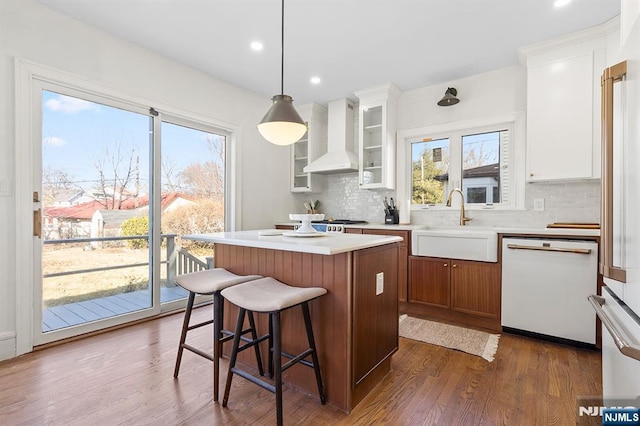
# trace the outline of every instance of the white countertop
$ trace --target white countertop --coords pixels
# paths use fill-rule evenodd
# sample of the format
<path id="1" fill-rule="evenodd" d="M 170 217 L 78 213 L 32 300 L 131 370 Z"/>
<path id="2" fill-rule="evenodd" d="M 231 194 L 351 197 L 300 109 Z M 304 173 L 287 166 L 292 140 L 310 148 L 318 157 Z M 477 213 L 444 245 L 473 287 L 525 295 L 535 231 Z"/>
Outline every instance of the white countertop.
<path id="1" fill-rule="evenodd" d="M 600 237 L 600 229 L 587 229 L 565 228 L 519 228 L 495 227 L 496 231 L 500 234 L 510 234 L 533 235 L 565 236 L 570 237 L 578 237 L 583 236 L 596 237 Z"/>
<path id="2" fill-rule="evenodd" d="M 467 226 L 447 227 L 438 227 L 425 226 L 414 230 L 442 234 L 452 231 L 458 234 L 467 232 L 472 235 L 475 231 L 483 233 L 490 232 L 502 235 L 516 235 L 525 237 L 530 236 L 545 236 L 564 237 L 574 239 L 582 237 L 596 237 L 600 236 L 600 229 L 594 229 L 557 228 L 550 228 L 500 227 Z"/>
<path id="3" fill-rule="evenodd" d="M 389 225 L 382 223 L 370 223 L 356 224 L 348 224 L 342 225 L 346 228 L 371 229 L 377 229 L 400 230 L 407 230 L 411 231 L 417 229 L 422 229 L 426 226 L 422 225 L 402 224 Z M 275 225 L 288 226 L 300 225 L 300 222 L 284 221 L 275 223 Z"/>
<path id="4" fill-rule="evenodd" d="M 596 237 L 600 236 L 600 229 L 594 229 L 558 228 L 534 228 L 522 227 L 478 226 L 471 225 L 459 226 L 434 226 L 411 224 L 388 225 L 381 223 L 368 223 L 362 224 L 344 225 L 344 228 L 402 230 L 427 230 L 444 231 L 450 229 L 459 229 L 471 231 L 477 230 L 482 231 L 492 230 L 500 234 L 539 235 L 577 237 L 583 236 Z M 278 225 L 292 226 L 300 223 L 292 221 L 275 223 Z"/>
<path id="5" fill-rule="evenodd" d="M 327 255 L 331 255 L 363 249 L 402 241 L 402 237 L 362 234 L 336 233 L 321 233 L 321 236 L 313 237 L 295 237 L 280 235 L 268 236 L 259 234 L 265 231 L 275 231 L 273 230 L 253 230 L 249 231 L 242 231 L 183 235 L 184 239 L 251 247 Z"/>

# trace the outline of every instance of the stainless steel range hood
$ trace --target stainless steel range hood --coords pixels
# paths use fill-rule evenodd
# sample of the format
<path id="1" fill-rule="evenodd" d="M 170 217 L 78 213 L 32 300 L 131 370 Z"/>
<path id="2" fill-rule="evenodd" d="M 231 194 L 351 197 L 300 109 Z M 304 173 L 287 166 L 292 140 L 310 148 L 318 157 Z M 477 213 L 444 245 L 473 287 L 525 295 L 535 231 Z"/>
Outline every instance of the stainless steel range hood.
<path id="1" fill-rule="evenodd" d="M 358 170 L 358 156 L 354 151 L 354 107 L 352 102 L 348 99 L 340 99 L 334 101 L 328 102 L 328 138 L 327 153 L 322 156 L 308 165 L 302 170 L 306 173 L 319 173 L 324 174 L 354 172 Z"/>

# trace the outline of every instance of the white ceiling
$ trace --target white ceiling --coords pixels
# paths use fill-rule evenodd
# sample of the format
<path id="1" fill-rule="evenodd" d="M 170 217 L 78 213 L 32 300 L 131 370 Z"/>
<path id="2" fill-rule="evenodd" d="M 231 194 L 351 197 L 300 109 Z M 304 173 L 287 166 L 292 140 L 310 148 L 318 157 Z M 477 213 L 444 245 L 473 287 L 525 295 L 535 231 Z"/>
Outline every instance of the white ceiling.
<path id="1" fill-rule="evenodd" d="M 287 0 L 285 4 L 285 93 L 291 95 L 297 105 L 313 101 L 321 103 L 344 97 L 354 98 L 352 92 L 391 81 L 403 91 L 443 83 L 443 95 L 446 82 L 476 74 L 517 64 L 517 48 L 603 23 L 620 13 L 620 0 L 575 0 L 560 10 L 553 7 L 554 0 Z M 235 85 L 269 97 L 280 92 L 280 0 L 36 0 L 41 4 Z M 263 41 L 263 52 L 253 52 L 248 45 L 255 40 Z M 323 80 L 315 86 L 308 81 L 315 74 Z"/>

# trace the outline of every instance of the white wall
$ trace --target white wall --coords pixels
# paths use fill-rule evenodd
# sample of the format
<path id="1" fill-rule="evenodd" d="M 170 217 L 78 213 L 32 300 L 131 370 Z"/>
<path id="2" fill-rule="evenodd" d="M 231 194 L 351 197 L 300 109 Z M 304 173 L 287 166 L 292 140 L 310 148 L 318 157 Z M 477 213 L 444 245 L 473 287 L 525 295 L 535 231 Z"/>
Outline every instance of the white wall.
<path id="1" fill-rule="evenodd" d="M 478 118 L 502 115 L 526 110 L 526 74 L 524 68 L 520 66 L 513 66 L 438 85 L 431 86 L 403 92 L 398 102 L 398 110 L 397 125 L 399 131 L 430 126 L 438 124 L 470 120 Z M 443 97 L 447 87 L 456 87 L 460 103 L 451 107 L 441 107 L 436 104 Z"/>
<path id="2" fill-rule="evenodd" d="M 20 180 L 21 170 L 16 174 L 15 157 L 15 62 L 17 58 L 76 75 L 91 82 L 150 101 L 150 107 L 155 102 L 186 112 L 194 112 L 237 130 L 238 186 L 236 192 L 239 209 L 236 221 L 244 229 L 267 227 L 293 210 L 293 196 L 283 188 L 289 187 L 289 151 L 287 147 L 277 147 L 266 142 L 257 132 L 256 124 L 270 105 L 270 99 L 232 86 L 52 11 L 30 0 L 1 0 L 0 5 L 0 233 L 3 243 L 0 249 L 0 360 L 15 353 L 14 346 L 16 326 L 16 287 L 31 286 L 31 282 L 16 282 L 16 265 L 20 263 L 15 252 L 17 231 L 16 204 L 19 194 L 30 193 L 33 189 Z"/>
<path id="3" fill-rule="evenodd" d="M 526 111 L 526 72 L 522 66 L 514 66 L 442 84 L 403 92 L 399 99 L 397 117 L 398 131 L 421 128 L 444 123 L 473 120 L 478 118 L 499 116 Z M 524 210 L 472 210 L 466 215 L 474 219 L 468 226 L 518 226 L 543 227 L 552 222 L 599 222 L 600 180 L 587 181 L 525 184 Z M 384 190 L 359 190 L 356 173 L 327 175 L 326 191 L 312 196 L 321 201 L 321 212 L 336 218 L 360 219 L 380 223 L 384 222 L 382 199 L 386 197 L 402 198 L 396 191 Z M 434 226 L 443 225 L 457 225 L 459 218 L 459 209 L 436 209 L 411 212 L 411 223 Z M 436 102 L 443 97 L 447 87 L 455 87 L 458 91 L 459 104 L 453 107 L 439 107 Z M 533 211 L 533 201 L 542 197 L 545 201 L 545 211 Z M 519 147 L 523 156 L 524 141 L 520 141 Z M 523 166 L 519 172 L 523 180 L 525 171 Z M 300 203 L 310 197 L 298 196 Z"/>

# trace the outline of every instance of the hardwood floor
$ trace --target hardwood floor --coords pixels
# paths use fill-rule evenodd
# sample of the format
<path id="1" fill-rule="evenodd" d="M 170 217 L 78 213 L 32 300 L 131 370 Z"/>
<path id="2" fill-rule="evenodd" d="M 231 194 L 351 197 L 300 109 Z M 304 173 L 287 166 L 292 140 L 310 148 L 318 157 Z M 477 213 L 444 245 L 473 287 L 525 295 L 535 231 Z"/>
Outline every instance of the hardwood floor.
<path id="1" fill-rule="evenodd" d="M 228 408 L 212 401 L 212 363 L 185 351 L 179 379 L 172 378 L 182 313 L 148 322 L 48 348 L 0 363 L 0 425 L 236 425 L 275 424 L 274 395 L 238 377 L 234 377 Z M 306 395 L 287 387 L 284 396 L 284 416 L 286 425 L 367 425 L 376 424 L 399 425 L 540 425 L 544 424 L 567 425 L 576 424 L 578 396 L 601 396 L 601 365 L 599 353 L 502 333 L 494 363 L 460 352 L 401 338 L 399 352 L 394 355 L 391 373 L 348 415 L 330 406 L 321 406 L 316 394 Z M 211 350 L 211 331 L 206 328 L 190 332 L 190 343 Z M 203 307 L 194 311 L 195 318 L 209 316 L 211 307 Z M 224 359 L 220 370 L 226 370 L 227 363 Z"/>

